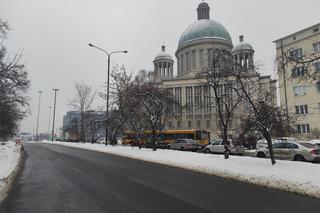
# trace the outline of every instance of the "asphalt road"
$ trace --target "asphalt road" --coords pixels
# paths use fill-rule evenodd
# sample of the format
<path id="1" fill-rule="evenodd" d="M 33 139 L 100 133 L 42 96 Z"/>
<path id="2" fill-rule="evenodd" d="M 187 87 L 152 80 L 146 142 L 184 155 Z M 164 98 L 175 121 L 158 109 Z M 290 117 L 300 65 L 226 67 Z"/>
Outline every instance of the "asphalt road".
<path id="1" fill-rule="evenodd" d="M 46 144 L 25 144 L 25 150 L 27 155 L 23 170 L 17 179 L 8 197 L 0 206 L 0 212 L 39 213 L 45 212 L 60 213 L 84 212 L 88 213 L 103 212 L 139 212 L 154 213 L 161 212 L 165 213 L 172 212 L 176 213 L 183 212 L 212 212 L 221 213 L 246 212 L 270 213 L 285 212 L 291 213 L 300 212 L 318 212 L 320 208 L 320 200 L 260 187 L 249 184 L 232 181 L 217 177 L 192 172 L 180 169 L 158 165 L 97 152 Z"/>

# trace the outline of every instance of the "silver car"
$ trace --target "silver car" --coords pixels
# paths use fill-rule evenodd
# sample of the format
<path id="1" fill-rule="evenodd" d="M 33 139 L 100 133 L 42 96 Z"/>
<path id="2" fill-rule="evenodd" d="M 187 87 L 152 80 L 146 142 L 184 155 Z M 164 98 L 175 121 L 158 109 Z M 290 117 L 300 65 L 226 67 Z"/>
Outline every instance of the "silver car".
<path id="1" fill-rule="evenodd" d="M 286 160 L 303 161 L 316 162 L 320 161 L 320 150 L 313 145 L 309 143 L 302 143 L 290 141 L 285 141 L 287 142 L 275 143 L 272 145 L 275 159 L 279 159 Z M 257 149 L 256 154 L 257 157 L 262 158 L 270 157 L 269 149 L 267 147 L 263 148 Z"/>
<path id="2" fill-rule="evenodd" d="M 320 149 L 320 140 L 318 139 L 314 139 L 316 140 L 312 140 L 309 142 Z"/>
<path id="3" fill-rule="evenodd" d="M 218 153 L 223 154 L 225 150 L 225 142 L 221 139 L 217 139 L 219 140 L 213 141 L 203 149 L 207 153 Z M 228 148 L 229 146 L 230 154 L 241 155 L 245 154 L 244 153 L 244 149 L 242 146 L 238 145 L 233 141 L 230 138 L 227 142 Z"/>
<path id="4" fill-rule="evenodd" d="M 168 144 L 167 148 L 170 149 L 181 150 L 196 151 L 198 150 L 200 146 L 198 145 L 197 141 L 196 141 L 192 139 L 177 139 L 175 142 Z"/>

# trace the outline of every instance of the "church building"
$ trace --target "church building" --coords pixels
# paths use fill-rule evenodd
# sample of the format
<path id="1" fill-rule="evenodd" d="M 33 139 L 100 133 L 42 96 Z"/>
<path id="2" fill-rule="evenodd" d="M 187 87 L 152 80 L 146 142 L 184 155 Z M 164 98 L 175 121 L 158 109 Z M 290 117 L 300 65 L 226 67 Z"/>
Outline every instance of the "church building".
<path id="1" fill-rule="evenodd" d="M 214 20 L 210 19 L 210 8 L 207 2 L 203 2 L 198 5 L 197 12 L 197 20 L 193 23 L 181 34 L 175 54 L 177 65 L 177 72 L 174 76 L 174 61 L 171 55 L 167 53 L 164 44 L 161 48 L 161 51 L 155 58 L 153 62 L 154 66 L 154 80 L 160 87 L 168 90 L 173 96 L 177 104 L 172 109 L 172 114 L 167 118 L 166 129 L 205 129 L 211 131 L 213 137 L 219 137 L 220 135 L 218 115 L 216 109 L 211 107 L 201 107 L 199 102 L 215 100 L 205 100 L 207 97 L 214 96 L 210 88 L 206 88 L 205 93 L 210 95 L 204 95 L 204 89 L 203 82 L 197 75 L 201 70 L 208 65 L 209 57 L 215 49 L 223 49 L 229 51 L 235 61 L 239 61 L 247 66 L 251 76 L 255 79 L 257 87 L 257 95 L 263 96 L 267 92 L 274 94 L 275 106 L 276 104 L 276 80 L 272 80 L 270 76 L 262 76 L 254 69 L 254 48 L 248 43 L 244 42 L 244 36 L 239 36 L 239 43 L 234 46 L 230 35 L 223 25 Z M 240 122 L 242 110 L 238 110 L 231 122 L 229 132 L 229 137 L 236 137 Z"/>

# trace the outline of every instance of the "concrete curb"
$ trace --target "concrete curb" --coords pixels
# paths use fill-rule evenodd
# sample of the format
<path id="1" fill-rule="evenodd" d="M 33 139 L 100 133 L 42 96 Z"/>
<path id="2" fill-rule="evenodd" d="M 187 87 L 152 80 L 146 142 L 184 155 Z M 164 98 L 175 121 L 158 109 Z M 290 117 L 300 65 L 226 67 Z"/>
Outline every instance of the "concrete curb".
<path id="1" fill-rule="evenodd" d="M 1 202 L 8 196 L 8 192 L 9 192 L 12 186 L 12 184 L 16 177 L 19 173 L 22 167 L 24 158 L 24 150 L 23 145 L 21 145 L 19 150 L 20 152 L 20 154 L 18 162 L 15 167 L 13 171 L 12 171 L 10 175 L 5 178 L 6 182 L 4 186 L 0 189 L 0 202 Z"/>

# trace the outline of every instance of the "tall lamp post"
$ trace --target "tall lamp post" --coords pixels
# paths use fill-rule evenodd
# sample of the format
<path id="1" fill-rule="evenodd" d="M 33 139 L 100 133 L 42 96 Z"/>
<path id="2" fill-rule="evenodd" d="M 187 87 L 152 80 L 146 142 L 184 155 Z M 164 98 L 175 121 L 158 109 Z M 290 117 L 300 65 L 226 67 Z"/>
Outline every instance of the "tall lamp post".
<path id="1" fill-rule="evenodd" d="M 58 90 L 59 92 L 59 89 L 55 88 L 53 88 L 54 94 L 55 94 L 54 97 L 54 103 L 53 110 L 54 108 L 53 113 L 53 120 L 52 131 L 51 140 L 53 143 L 54 136 L 54 132 L 55 118 L 56 104 L 56 95 Z"/>
<path id="2" fill-rule="evenodd" d="M 48 140 L 50 140 L 50 128 L 51 118 L 51 114 L 52 106 L 49 106 L 49 117 L 48 121 L 49 119 L 48 124 L 48 132 L 47 130 L 48 134 Z"/>
<path id="3" fill-rule="evenodd" d="M 106 113 L 106 129 L 105 144 L 107 147 L 108 135 L 108 115 L 109 99 L 109 85 L 110 69 L 110 56 L 115 53 L 128 53 L 128 51 L 127 50 L 121 51 L 113 51 L 109 53 L 105 50 L 94 45 L 90 43 L 88 45 L 91 47 L 95 48 L 107 54 L 108 58 L 108 62 L 107 77 L 107 96 Z"/>
<path id="4" fill-rule="evenodd" d="M 40 110 L 41 97 L 41 93 L 43 93 L 43 91 L 38 91 L 39 95 L 38 110 L 37 118 L 36 133 L 36 141 L 40 140 L 39 139 L 38 130 L 39 124 Z"/>

